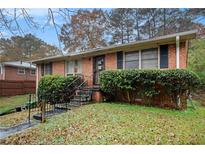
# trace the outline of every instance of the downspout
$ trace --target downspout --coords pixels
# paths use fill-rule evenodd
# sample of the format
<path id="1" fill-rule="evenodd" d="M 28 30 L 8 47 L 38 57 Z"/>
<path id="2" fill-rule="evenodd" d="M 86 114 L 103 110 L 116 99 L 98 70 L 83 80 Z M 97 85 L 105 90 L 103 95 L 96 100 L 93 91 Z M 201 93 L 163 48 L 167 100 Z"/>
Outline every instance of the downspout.
<path id="1" fill-rule="evenodd" d="M 36 66 L 36 99 L 38 102 L 38 82 L 39 74 L 38 63 Z"/>
<path id="2" fill-rule="evenodd" d="M 189 50 L 188 49 L 189 45 L 189 41 L 187 40 L 185 45 L 186 53 L 186 67 L 188 67 L 188 54 Z"/>
<path id="3" fill-rule="evenodd" d="M 179 69 L 180 67 L 180 58 L 179 60 L 180 54 L 180 36 L 178 36 L 180 35 L 176 36 L 176 68 Z M 181 104 L 180 95 L 177 95 L 177 99 L 176 97 L 177 101 L 177 107 L 179 108 Z"/>
<path id="4" fill-rule="evenodd" d="M 6 80 L 6 74 L 5 65 L 2 64 L 2 70 L 3 76 L 3 80 Z"/>
<path id="5" fill-rule="evenodd" d="M 64 77 L 66 77 L 66 60 L 64 60 Z"/>
<path id="6" fill-rule="evenodd" d="M 180 54 L 180 37 L 178 36 L 176 36 L 176 68 L 179 69 L 180 67 L 180 58 L 179 60 Z"/>

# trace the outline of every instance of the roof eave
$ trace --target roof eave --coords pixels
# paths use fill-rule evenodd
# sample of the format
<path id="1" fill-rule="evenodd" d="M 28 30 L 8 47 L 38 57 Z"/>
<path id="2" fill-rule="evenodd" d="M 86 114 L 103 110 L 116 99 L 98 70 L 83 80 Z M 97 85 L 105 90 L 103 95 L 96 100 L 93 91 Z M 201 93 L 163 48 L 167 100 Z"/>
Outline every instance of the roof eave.
<path id="1" fill-rule="evenodd" d="M 144 46 L 148 43 L 156 43 L 160 44 L 171 43 L 175 42 L 176 36 L 180 36 L 180 40 L 183 41 L 192 39 L 196 38 L 196 33 L 199 31 L 195 30 L 191 30 L 191 31 L 182 32 L 168 35 L 162 36 L 155 38 L 146 40 L 136 41 L 138 42 L 133 42 L 126 44 L 114 45 L 98 49 L 89 50 L 84 52 L 62 56 L 57 56 L 45 58 L 40 59 L 32 61 L 32 63 L 37 64 L 47 62 L 58 61 L 67 59 L 70 57 L 74 58 L 81 57 L 94 56 L 106 53 L 110 53 L 122 50 L 128 47 L 137 47 Z"/>

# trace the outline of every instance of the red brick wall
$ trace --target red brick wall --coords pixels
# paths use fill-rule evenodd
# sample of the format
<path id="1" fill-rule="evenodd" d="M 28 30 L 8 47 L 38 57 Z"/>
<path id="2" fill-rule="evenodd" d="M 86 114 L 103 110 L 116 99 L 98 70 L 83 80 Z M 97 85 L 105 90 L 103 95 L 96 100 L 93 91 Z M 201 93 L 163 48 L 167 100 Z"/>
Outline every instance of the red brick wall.
<path id="1" fill-rule="evenodd" d="M 117 58 L 116 53 L 109 53 L 111 54 L 106 54 L 105 57 L 105 68 L 106 70 L 110 70 L 117 69 Z"/>
<path id="2" fill-rule="evenodd" d="M 52 74 L 59 75 L 63 75 L 64 77 L 65 73 L 65 61 L 55 61 L 57 62 L 53 62 L 52 65 Z"/>
<path id="3" fill-rule="evenodd" d="M 36 76 L 35 75 L 31 75 L 30 73 L 30 69 L 28 68 L 26 68 L 25 72 L 26 70 L 25 74 L 21 74 L 23 75 L 17 73 L 18 69 L 17 67 L 5 66 L 5 80 L 12 80 L 21 81 L 25 80 L 34 81 L 36 80 Z"/>
<path id="4" fill-rule="evenodd" d="M 87 58 L 83 58 L 82 61 L 82 73 L 84 76 L 87 81 L 88 79 L 88 85 L 91 86 L 93 85 L 93 58 L 91 57 L 85 57 Z"/>
<path id="5" fill-rule="evenodd" d="M 101 92 L 99 91 L 94 91 L 92 95 L 92 101 L 97 102 L 102 102 L 103 100 L 103 96 Z"/>
<path id="6" fill-rule="evenodd" d="M 171 69 L 175 69 L 176 67 L 176 44 L 171 44 L 170 46 L 169 44 L 168 51 L 168 68 Z M 180 68 L 186 68 L 187 66 L 187 50 L 185 44 L 186 43 L 180 43 L 180 60 L 179 58 L 180 64 Z"/>
<path id="7" fill-rule="evenodd" d="M 180 68 L 186 68 L 187 66 L 187 54 L 186 43 L 181 43 L 180 46 Z"/>
<path id="8" fill-rule="evenodd" d="M 57 75 L 63 75 L 64 77 L 65 73 L 65 61 L 55 61 L 57 62 L 52 62 L 52 74 Z M 36 66 L 38 69 L 38 82 L 41 78 L 41 64 L 37 64 L 37 66 Z"/>

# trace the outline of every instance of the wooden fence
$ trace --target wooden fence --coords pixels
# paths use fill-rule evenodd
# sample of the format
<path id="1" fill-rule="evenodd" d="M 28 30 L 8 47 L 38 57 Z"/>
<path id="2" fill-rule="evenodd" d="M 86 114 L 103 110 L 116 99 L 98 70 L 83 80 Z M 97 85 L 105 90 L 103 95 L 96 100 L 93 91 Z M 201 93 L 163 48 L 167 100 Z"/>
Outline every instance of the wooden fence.
<path id="1" fill-rule="evenodd" d="M 0 80 L 0 96 L 11 96 L 24 94 L 31 93 L 35 93 L 36 87 L 36 81 L 16 81 L 4 80 Z"/>

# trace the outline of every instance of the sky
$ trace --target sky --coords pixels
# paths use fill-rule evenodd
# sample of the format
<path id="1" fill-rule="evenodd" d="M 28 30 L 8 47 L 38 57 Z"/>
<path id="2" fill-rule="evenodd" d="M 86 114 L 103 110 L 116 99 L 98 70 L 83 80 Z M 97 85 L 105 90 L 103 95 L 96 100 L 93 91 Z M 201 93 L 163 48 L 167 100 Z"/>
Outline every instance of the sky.
<path id="1" fill-rule="evenodd" d="M 27 12 L 32 16 L 34 21 L 39 25 L 38 28 L 33 28 L 35 27 L 29 28 L 27 25 L 24 19 L 25 18 L 19 17 L 18 20 L 19 24 L 23 29 L 25 33 L 24 34 L 30 33 L 41 39 L 46 42 L 52 45 L 59 47 L 59 42 L 56 33 L 55 29 L 51 22 L 49 23 L 47 23 L 48 19 L 48 9 L 27 9 Z M 56 9 L 52 9 L 54 12 L 55 17 L 56 21 L 59 25 L 62 25 L 64 23 L 64 19 L 55 13 L 55 10 Z M 4 37 L 10 37 L 11 35 L 12 34 L 8 31 L 3 31 Z"/>

